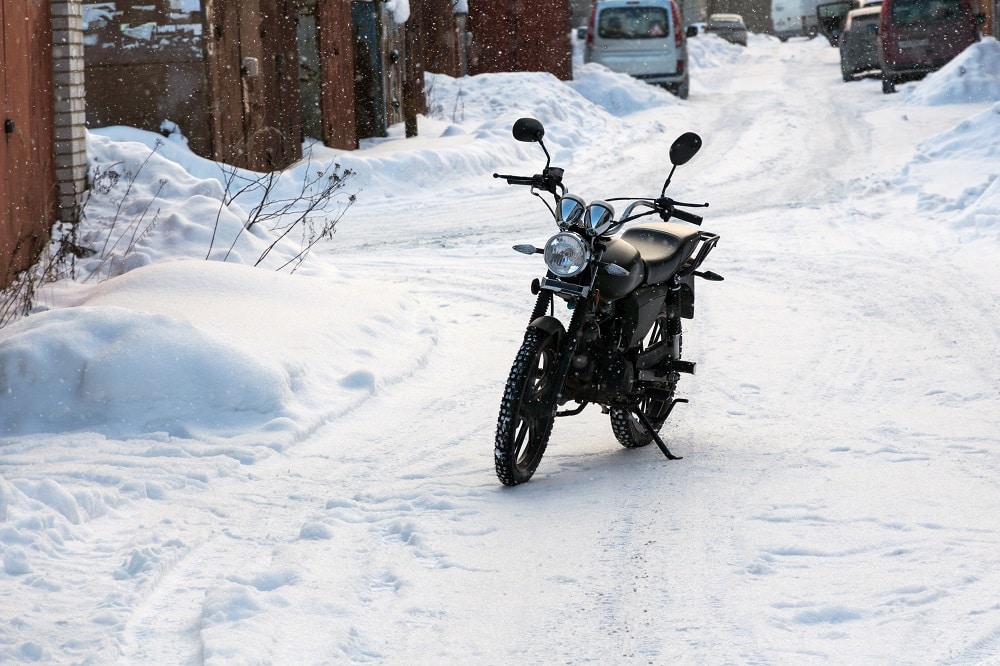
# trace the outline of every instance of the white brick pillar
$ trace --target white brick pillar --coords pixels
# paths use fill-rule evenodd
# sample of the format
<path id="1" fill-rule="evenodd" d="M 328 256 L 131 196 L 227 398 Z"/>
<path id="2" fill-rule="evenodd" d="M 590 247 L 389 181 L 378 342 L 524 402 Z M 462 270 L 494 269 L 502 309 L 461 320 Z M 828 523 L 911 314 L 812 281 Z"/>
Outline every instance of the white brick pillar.
<path id="1" fill-rule="evenodd" d="M 80 199 L 86 186 L 87 164 L 85 129 L 84 45 L 83 38 L 82 0 L 52 0 L 51 7 L 55 108 L 55 161 L 59 198 L 59 219 L 64 222 L 75 222 Z"/>

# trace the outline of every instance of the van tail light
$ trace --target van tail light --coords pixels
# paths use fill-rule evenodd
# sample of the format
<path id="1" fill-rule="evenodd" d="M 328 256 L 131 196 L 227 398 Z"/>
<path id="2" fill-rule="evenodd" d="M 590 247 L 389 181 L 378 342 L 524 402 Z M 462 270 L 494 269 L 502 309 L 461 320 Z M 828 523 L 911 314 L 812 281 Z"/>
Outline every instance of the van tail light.
<path id="1" fill-rule="evenodd" d="M 674 31 L 675 46 L 679 49 L 684 45 L 684 34 L 676 1 L 674 2 L 670 2 L 671 8 Z"/>
<path id="2" fill-rule="evenodd" d="M 683 75 L 685 67 L 685 61 L 680 59 L 677 61 L 676 74 L 679 75 Z"/>
<path id="3" fill-rule="evenodd" d="M 596 1 L 593 5 L 589 18 L 585 44 L 589 47 L 592 47 L 594 39 L 597 5 Z"/>

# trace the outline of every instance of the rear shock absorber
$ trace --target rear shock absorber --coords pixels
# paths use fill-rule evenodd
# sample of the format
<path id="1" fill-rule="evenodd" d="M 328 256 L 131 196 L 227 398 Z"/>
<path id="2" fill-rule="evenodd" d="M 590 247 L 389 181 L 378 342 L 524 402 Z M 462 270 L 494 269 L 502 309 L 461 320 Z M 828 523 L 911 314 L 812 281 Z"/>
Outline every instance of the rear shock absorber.
<path id="1" fill-rule="evenodd" d="M 669 318 L 666 324 L 666 333 L 672 345 L 672 359 L 677 360 L 681 359 L 682 345 L 682 326 L 680 317 L 673 316 Z"/>

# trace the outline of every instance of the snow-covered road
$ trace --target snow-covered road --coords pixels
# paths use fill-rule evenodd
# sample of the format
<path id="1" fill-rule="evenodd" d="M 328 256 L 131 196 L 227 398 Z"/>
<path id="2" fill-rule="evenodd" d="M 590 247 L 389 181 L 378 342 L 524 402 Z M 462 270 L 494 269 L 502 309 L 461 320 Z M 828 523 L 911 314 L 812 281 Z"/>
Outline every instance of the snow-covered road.
<path id="1" fill-rule="evenodd" d="M 703 135 L 705 149 L 672 180 L 674 198 L 711 201 L 704 227 L 723 236 L 708 265 L 727 281 L 699 284 L 696 318 L 685 329 L 685 355 L 699 365 L 678 391 L 692 402 L 679 406 L 662 433 L 681 461 L 667 462 L 655 447 L 623 450 L 597 409 L 557 422 L 546 454 L 530 484 L 503 489 L 493 474 L 492 441 L 502 387 L 533 301 L 528 286 L 542 263 L 509 250 L 515 242 L 542 243 L 554 227 L 537 200 L 488 176 L 493 172 L 530 173 L 543 163 L 535 146 L 505 146 L 478 157 L 475 141 L 518 116 L 519 88 L 478 109 L 474 81 L 464 84 L 468 117 L 440 112 L 421 129 L 444 134 L 441 144 L 382 143 L 367 150 L 384 158 L 332 240 L 305 263 L 302 295 L 284 294 L 282 316 L 299 311 L 304 341 L 295 340 L 304 418 L 276 419 L 230 439 L 195 428 L 104 437 L 102 430 L 0 437 L 0 606 L 0 660 L 102 663 L 350 663 L 953 664 L 1000 663 L 1000 528 L 993 512 L 1000 501 L 1000 381 L 995 358 L 1000 339 L 1000 276 L 993 265 L 1000 223 L 987 216 L 961 220 L 998 180 L 965 152 L 917 145 L 986 112 L 992 104 L 915 104 L 914 83 L 884 97 L 876 79 L 842 83 L 836 51 L 822 43 L 753 37 L 745 52 L 711 38 L 685 103 L 662 94 L 613 118 L 526 94 L 546 111 L 555 164 L 566 167 L 566 184 L 588 199 L 659 191 L 670 141 L 687 129 Z M 328 279 L 352 293 L 342 301 L 311 298 L 312 282 Z M 581 141 L 574 133 L 574 112 L 595 133 L 605 124 L 617 133 Z M 264 335 L 275 327 L 262 298 L 258 324 Z M 348 318 L 354 336 L 324 336 Z M 356 318 L 337 315 L 338 303 L 358 306 Z M 337 376 L 335 392 L 316 379 Z"/>

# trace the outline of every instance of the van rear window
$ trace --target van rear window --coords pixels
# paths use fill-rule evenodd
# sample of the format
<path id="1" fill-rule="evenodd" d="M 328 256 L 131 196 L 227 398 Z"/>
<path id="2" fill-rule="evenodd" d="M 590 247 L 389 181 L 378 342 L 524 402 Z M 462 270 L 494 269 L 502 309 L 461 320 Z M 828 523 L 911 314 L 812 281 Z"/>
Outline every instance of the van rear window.
<path id="1" fill-rule="evenodd" d="M 665 38 L 669 33 L 669 22 L 666 9 L 661 7 L 619 7 L 604 9 L 600 14 L 598 21 L 598 37 L 605 39 L 642 39 Z"/>
<path id="2" fill-rule="evenodd" d="M 952 21 L 961 19 L 963 15 L 963 8 L 961 0 L 896 0 L 892 8 L 892 21 L 898 25 L 909 25 L 926 22 L 945 21 Z"/>

